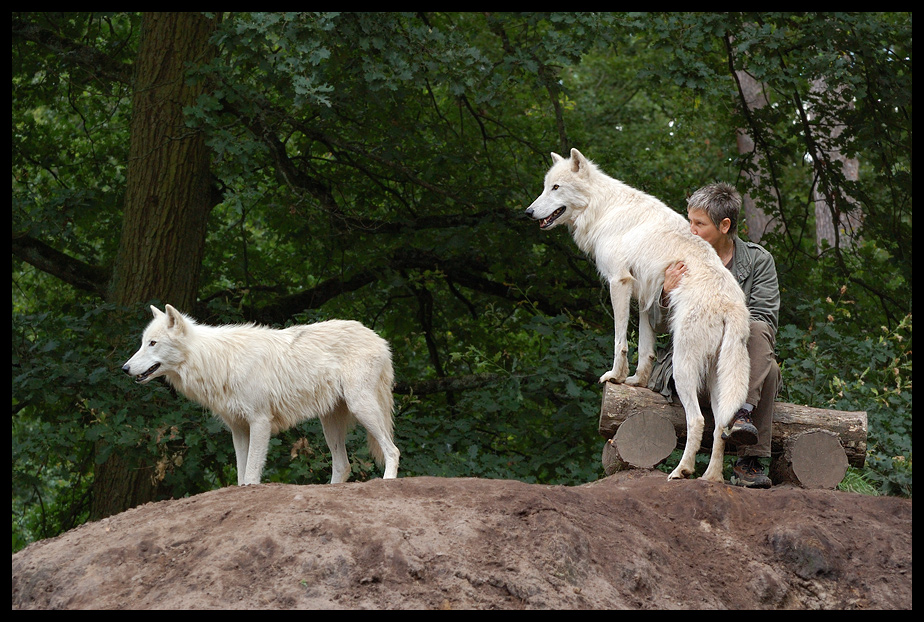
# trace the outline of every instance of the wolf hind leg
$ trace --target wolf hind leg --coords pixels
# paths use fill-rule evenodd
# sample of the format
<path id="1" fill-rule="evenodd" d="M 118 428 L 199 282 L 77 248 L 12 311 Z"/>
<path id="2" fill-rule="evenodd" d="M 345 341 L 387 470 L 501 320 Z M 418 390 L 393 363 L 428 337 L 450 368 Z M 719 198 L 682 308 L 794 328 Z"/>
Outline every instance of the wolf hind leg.
<path id="1" fill-rule="evenodd" d="M 698 379 L 687 369 L 689 365 L 682 364 L 682 356 L 678 359 L 675 349 L 674 380 L 676 389 L 681 402 L 684 408 L 686 418 L 687 436 L 683 453 L 679 464 L 669 476 L 669 480 L 689 477 L 693 475 L 695 468 L 695 458 L 700 446 L 705 423 L 698 399 Z"/>
<path id="2" fill-rule="evenodd" d="M 386 394 L 384 390 L 377 400 L 371 393 L 353 397 L 349 404 L 352 415 L 367 431 L 368 444 L 371 452 L 377 463 L 384 464 L 384 472 L 383 479 L 396 479 L 400 457 L 400 452 L 393 441 L 392 408 L 390 391 Z"/>
<path id="3" fill-rule="evenodd" d="M 341 401 L 330 413 L 319 418 L 325 438 L 332 457 L 332 471 L 330 483 L 344 483 L 349 479 L 350 471 L 350 465 L 346 448 L 346 436 L 352 421 L 349 409 Z"/>
<path id="4" fill-rule="evenodd" d="M 723 469 L 724 465 L 724 454 L 725 442 L 722 438 L 721 431 L 721 427 L 717 425 L 714 429 L 712 450 L 709 464 L 702 478 L 719 483 L 724 483 Z"/>
<path id="5" fill-rule="evenodd" d="M 710 380 L 708 388 L 715 427 L 713 431 L 713 442 L 709 464 L 702 478 L 720 483 L 724 482 L 723 470 L 724 466 L 725 441 L 722 437 L 723 429 L 731 423 L 728 419 L 733 418 L 736 411 L 723 402 L 719 376 L 716 372 L 709 375 Z"/>

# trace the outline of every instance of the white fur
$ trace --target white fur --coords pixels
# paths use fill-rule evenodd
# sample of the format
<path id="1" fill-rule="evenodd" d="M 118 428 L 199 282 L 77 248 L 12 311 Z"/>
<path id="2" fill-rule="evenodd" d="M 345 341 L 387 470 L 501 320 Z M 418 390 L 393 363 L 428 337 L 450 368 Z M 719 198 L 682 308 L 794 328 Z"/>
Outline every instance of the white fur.
<path id="1" fill-rule="evenodd" d="M 544 230 L 566 223 L 578 247 L 594 258 L 599 271 L 609 284 L 615 323 L 615 351 L 613 367 L 599 380 L 646 386 L 653 366 L 655 337 L 648 313 L 661 293 L 666 266 L 681 259 L 688 270 L 670 296 L 670 326 L 674 341 L 673 370 L 675 385 L 686 414 L 687 438 L 681 461 L 668 478 L 690 477 L 702 438 L 704 421 L 697 396 L 701 389 L 708 389 L 716 424 L 711 459 L 704 478 L 721 483 L 724 442 L 720 431 L 729 425 L 746 398 L 750 369 L 746 346 L 749 332 L 749 315 L 741 289 L 712 246 L 690 232 L 686 219 L 657 199 L 606 175 L 574 148 L 568 160 L 552 153 L 553 164 L 546 175 L 543 192 L 526 211 Z M 628 378 L 627 330 L 631 296 L 637 297 L 640 313 L 637 373 Z"/>
<path id="2" fill-rule="evenodd" d="M 123 370 L 143 384 L 160 375 L 183 394 L 211 410 L 230 429 L 235 450 L 239 485 L 259 484 L 271 436 L 306 420 L 318 417 L 333 458 L 331 483 L 346 482 L 350 472 L 344 438 L 355 420 L 366 428 L 370 450 L 378 463 L 385 463 L 384 478 L 396 478 L 400 452 L 393 443 L 393 371 L 389 343 L 358 322 L 335 320 L 308 325 L 297 325 L 281 330 L 253 325 L 203 326 L 167 304 L 165 313 L 151 306 L 154 317 L 143 333 L 141 348 L 123 365 Z"/>

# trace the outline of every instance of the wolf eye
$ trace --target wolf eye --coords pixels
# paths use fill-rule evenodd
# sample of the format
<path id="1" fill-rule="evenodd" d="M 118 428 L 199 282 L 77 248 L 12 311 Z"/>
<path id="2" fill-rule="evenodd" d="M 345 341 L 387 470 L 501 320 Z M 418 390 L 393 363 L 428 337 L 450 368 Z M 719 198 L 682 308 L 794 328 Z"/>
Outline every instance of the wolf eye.
<path id="1" fill-rule="evenodd" d="M 556 183 L 554 186 L 553 184 L 552 190 L 557 190 L 559 187 L 558 183 L 557 185 Z"/>
<path id="2" fill-rule="evenodd" d="M 155 340 L 151 340 L 149 344 L 149 347 L 151 347 L 155 346 L 157 342 Z"/>

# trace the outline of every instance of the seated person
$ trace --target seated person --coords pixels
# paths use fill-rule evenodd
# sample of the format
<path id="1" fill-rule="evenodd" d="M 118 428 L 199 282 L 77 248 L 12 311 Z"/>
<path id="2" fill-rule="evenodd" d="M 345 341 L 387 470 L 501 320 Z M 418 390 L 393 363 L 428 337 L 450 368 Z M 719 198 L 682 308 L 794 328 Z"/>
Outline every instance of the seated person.
<path id="1" fill-rule="evenodd" d="M 738 412 L 725 438 L 738 447 L 739 457 L 734 467 L 731 483 L 746 487 L 767 488 L 772 485 L 760 460 L 770 458 L 772 411 L 782 377 L 774 354 L 780 297 L 774 259 L 770 253 L 760 245 L 739 239 L 737 235 L 737 224 L 742 200 L 733 186 L 721 182 L 701 188 L 689 198 L 687 210 L 691 232 L 709 242 L 717 252 L 722 262 L 733 274 L 744 292 L 751 319 L 748 353 L 751 362 L 750 379 L 746 402 Z M 683 262 L 677 262 L 667 267 L 660 303 L 652 311 L 652 325 L 661 333 L 667 325 L 667 302 L 671 290 L 678 285 L 686 270 Z M 673 391 L 671 351 L 670 347 L 659 353 L 647 387 L 673 399 Z"/>

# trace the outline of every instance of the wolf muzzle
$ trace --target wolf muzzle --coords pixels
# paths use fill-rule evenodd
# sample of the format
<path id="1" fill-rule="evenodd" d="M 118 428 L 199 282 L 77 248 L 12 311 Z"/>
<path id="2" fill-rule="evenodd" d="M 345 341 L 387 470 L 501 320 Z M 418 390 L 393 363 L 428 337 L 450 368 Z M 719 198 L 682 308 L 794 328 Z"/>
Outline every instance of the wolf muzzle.
<path id="1" fill-rule="evenodd" d="M 149 376 L 153 373 L 160 367 L 160 363 L 156 363 L 147 370 L 141 374 L 136 375 L 135 378 L 136 383 L 141 383 L 148 379 Z M 122 366 L 122 371 L 129 375 L 132 375 L 130 366 L 126 362 L 126 364 Z"/>
<path id="2" fill-rule="evenodd" d="M 555 210 L 552 214 L 545 218 L 540 219 L 534 215 L 534 209 L 531 207 L 526 210 L 526 215 L 535 220 L 540 220 L 540 229 L 546 229 L 565 212 L 566 208 L 564 205 Z"/>

